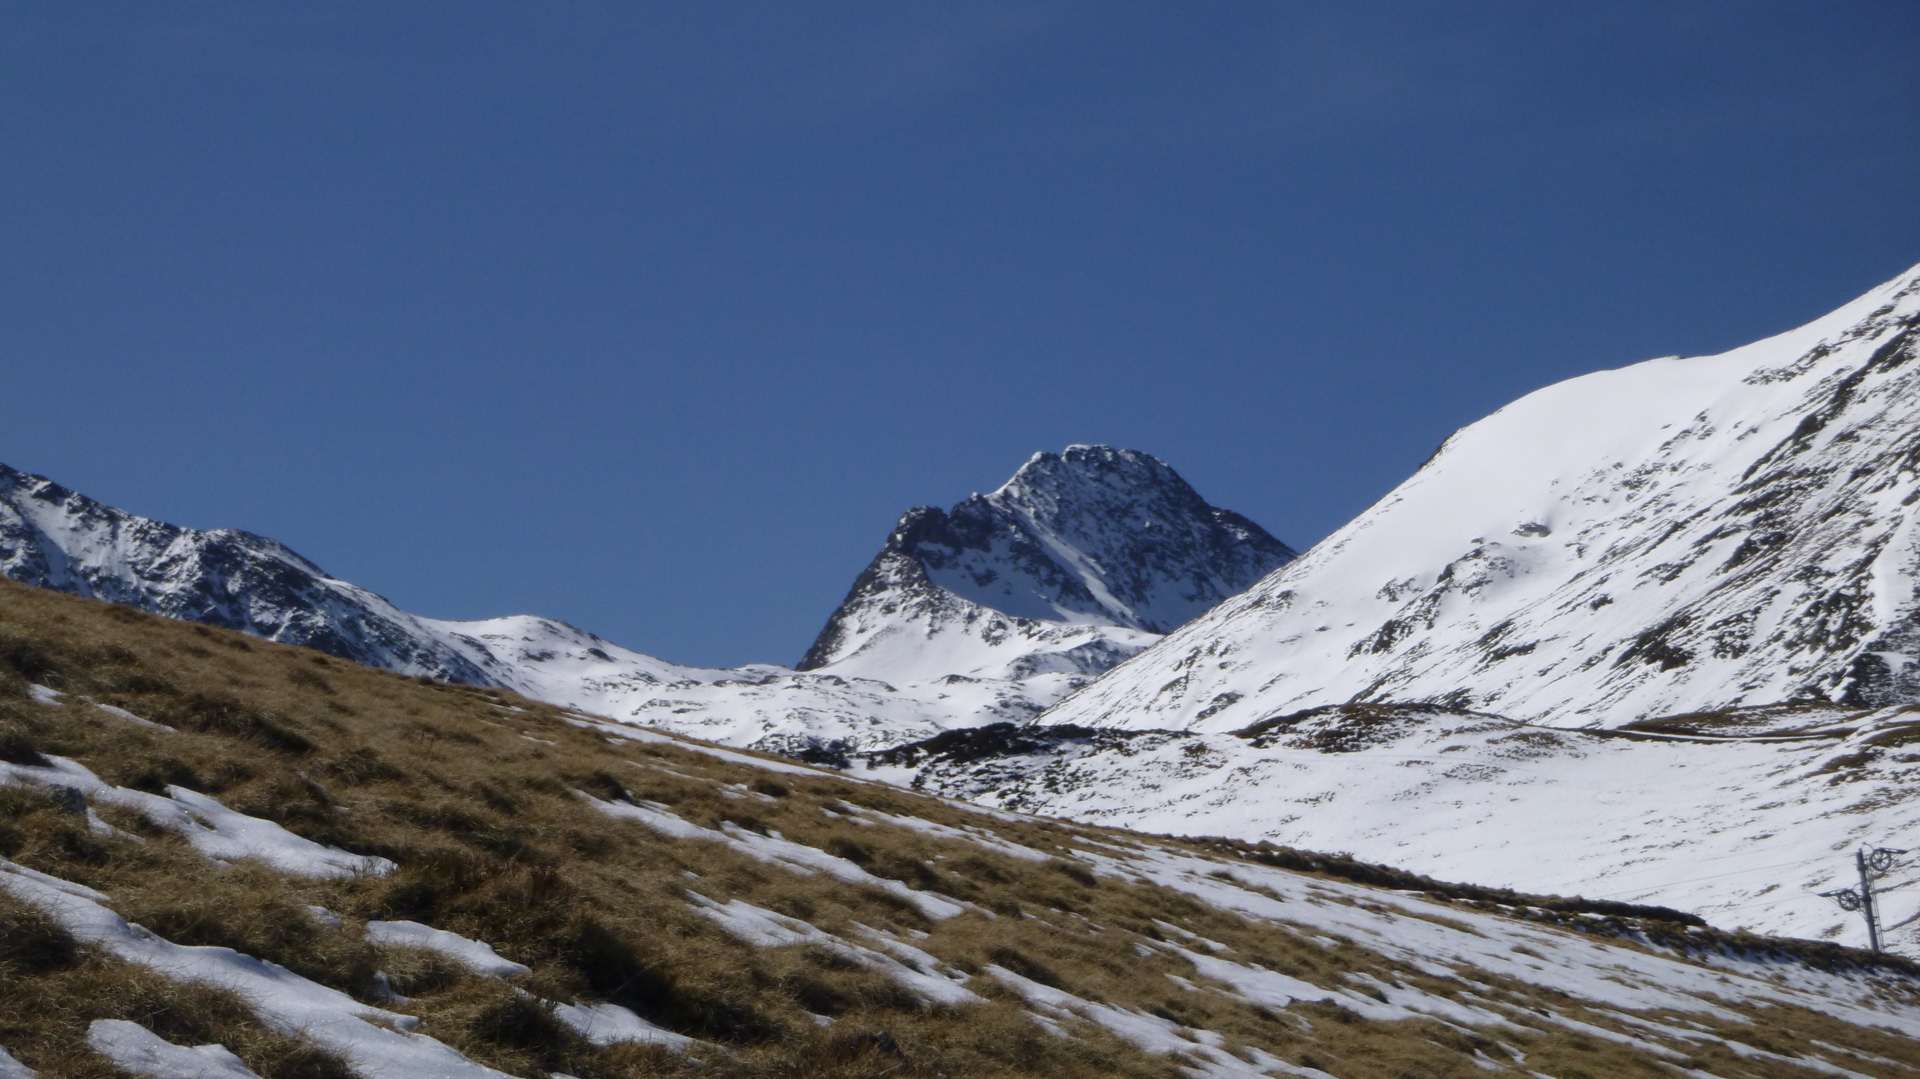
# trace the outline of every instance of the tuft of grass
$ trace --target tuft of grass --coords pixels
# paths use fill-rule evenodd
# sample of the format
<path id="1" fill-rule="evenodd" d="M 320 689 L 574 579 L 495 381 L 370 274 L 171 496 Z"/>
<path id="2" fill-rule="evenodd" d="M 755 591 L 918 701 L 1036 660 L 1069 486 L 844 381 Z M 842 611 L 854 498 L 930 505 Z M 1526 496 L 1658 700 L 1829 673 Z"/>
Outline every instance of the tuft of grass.
<path id="1" fill-rule="evenodd" d="M 1054 859 L 1045 864 L 1048 868 L 1085 888 L 1097 887 L 1099 882 L 1094 872 L 1083 863 L 1061 859 Z"/>
<path id="2" fill-rule="evenodd" d="M 78 963 L 81 948 L 70 933 L 40 911 L 0 893 L 0 973 L 13 977 L 64 969 Z"/>
<path id="3" fill-rule="evenodd" d="M 0 667 L 10 672 L 21 682 L 44 683 L 55 679 L 57 668 L 53 655 L 42 644 L 37 636 L 23 627 L 11 624 L 0 624 Z M 25 695 L 23 684 L 18 695 Z"/>
<path id="4" fill-rule="evenodd" d="M 307 667 L 296 666 L 287 670 L 285 676 L 287 682 L 296 688 L 333 696 L 336 692 L 332 684 L 322 675 Z"/>
<path id="5" fill-rule="evenodd" d="M 281 753 L 303 756 L 314 751 L 314 742 L 275 717 L 253 709 L 228 694 L 215 692 L 195 692 L 174 702 L 160 720 L 179 729 L 222 735 L 247 741 Z"/>
<path id="6" fill-rule="evenodd" d="M 537 1059 L 559 1061 L 578 1053 L 580 1037 L 555 1016 L 553 1004 L 508 991 L 476 1013 L 470 1028 L 475 1037 L 515 1049 L 531 1052 Z"/>
<path id="7" fill-rule="evenodd" d="M 740 1000 L 708 993 L 681 983 L 666 963 L 591 915 L 580 915 L 560 934 L 559 959 L 579 975 L 593 996 L 627 1007 L 646 1019 L 682 1033 L 737 1042 L 767 1041 L 781 1034 L 780 1027 Z"/>
<path id="8" fill-rule="evenodd" d="M 0 761 L 25 766 L 45 766 L 50 763 L 21 724 L 16 721 L 0 719 Z"/>
<path id="9" fill-rule="evenodd" d="M 386 881 L 373 905 L 379 917 L 432 923 L 442 912 L 456 909 L 460 901 L 490 880 L 497 869 L 486 857 L 468 850 L 444 845 L 432 845 L 391 852 L 400 855 L 400 869 Z"/>
<path id="10" fill-rule="evenodd" d="M 1007 946 L 996 946 L 988 952 L 989 958 L 995 963 L 1025 978 L 1057 989 L 1068 990 L 1068 986 L 1055 970 L 1015 948 Z"/>
<path id="11" fill-rule="evenodd" d="M 191 764 L 171 754 L 161 753 L 149 756 L 142 756 L 131 762 L 131 768 L 124 771 L 110 771 L 106 774 L 119 785 L 151 793 L 163 794 L 168 786 L 177 786 L 197 791 L 206 791 L 210 787 Z"/>

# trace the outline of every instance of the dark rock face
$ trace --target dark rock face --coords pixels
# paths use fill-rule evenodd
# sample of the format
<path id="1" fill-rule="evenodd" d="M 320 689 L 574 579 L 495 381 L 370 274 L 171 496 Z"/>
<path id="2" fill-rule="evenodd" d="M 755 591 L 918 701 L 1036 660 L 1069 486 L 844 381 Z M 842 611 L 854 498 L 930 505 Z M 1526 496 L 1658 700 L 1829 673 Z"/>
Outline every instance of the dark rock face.
<path id="1" fill-rule="evenodd" d="M 915 619 L 972 626 L 983 639 L 1046 624 L 1117 627 L 1155 635 L 1167 633 L 1247 587 L 1295 556 L 1293 550 L 1241 515 L 1210 505 L 1170 467 L 1144 452 L 1078 444 L 1058 454 L 1036 454 L 998 491 L 969 498 L 948 510 L 920 507 L 907 511 L 802 660 L 799 669 L 813 669 L 848 657 L 881 621 Z M 1086 655 L 1088 668 L 1102 670 L 1125 655 Z"/>
<path id="2" fill-rule="evenodd" d="M 306 646 L 359 663 L 452 681 L 491 685 L 493 681 L 473 662 L 438 642 L 423 626 L 380 596 L 328 576 L 321 568 L 274 540 L 242 531 L 188 529 L 125 513 L 48 480 L 0 465 L 0 571 L 16 581 L 140 608 L 169 617 L 243 631 L 283 643 Z"/>

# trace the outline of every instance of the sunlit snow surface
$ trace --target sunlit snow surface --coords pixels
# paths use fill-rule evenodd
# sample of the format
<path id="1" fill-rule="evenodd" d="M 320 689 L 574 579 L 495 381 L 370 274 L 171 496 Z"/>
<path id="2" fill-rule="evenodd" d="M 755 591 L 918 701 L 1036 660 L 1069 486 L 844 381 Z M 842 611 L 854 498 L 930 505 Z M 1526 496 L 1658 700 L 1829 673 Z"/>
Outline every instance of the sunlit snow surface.
<path id="1" fill-rule="evenodd" d="M 1149 841 L 1075 850 L 1071 855 L 1102 875 L 1169 888 L 1211 906 L 1306 936 L 1330 947 L 1346 940 L 1415 971 L 1462 988 L 1451 996 L 1354 972 L 1343 985 L 1318 985 L 1223 955 L 1221 946 L 1164 922 L 1161 927 L 1181 942 L 1156 945 L 1191 962 L 1196 975 L 1246 1000 L 1279 1008 L 1303 999 L 1331 1001 L 1373 1020 L 1424 1018 L 1493 1030 L 1543 1021 L 1677 1059 L 1684 1055 L 1655 1042 L 1606 1030 L 1549 1010 L 1513 1011 L 1496 993 L 1478 996 L 1490 974 L 1564 993 L 1573 1002 L 1616 1013 L 1627 1024 L 1669 1041 L 1714 1039 L 1753 1059 L 1769 1059 L 1767 1050 L 1677 1023 L 1643 1018 L 1648 1013 L 1718 1019 L 1739 1028 L 1751 1022 L 1729 1007 L 1732 1003 L 1796 1005 L 1852 1022 L 1920 1038 L 1920 1007 L 1885 997 L 1871 980 L 1799 965 L 1716 954 L 1695 963 L 1547 926 L 1521 922 L 1405 894 L 1159 848 Z M 1036 1020 L 1056 1031 L 1077 1018 L 1093 1022 L 1153 1052 L 1184 1052 L 1200 1062 L 1202 1075 L 1313 1074 L 1267 1057 L 1252 1066 L 1225 1053 L 1207 1053 L 1209 1032 L 1183 1029 L 1153 1016 L 1080 1000 L 997 968 L 988 974 L 1015 989 L 1036 1008 Z M 695 895 L 696 908 L 744 940 L 767 947 L 837 939 L 804 922 L 738 901 L 721 903 Z M 1818 1071 L 1844 1073 L 1827 1061 L 1795 1057 L 1790 1062 Z M 655 828 L 665 807 L 654 807 L 642 823 Z M 1754 1039 L 1764 1041 L 1766 1031 L 1750 1026 Z"/>
<path id="2" fill-rule="evenodd" d="M 394 870 L 394 862 L 377 856 L 358 855 L 309 841 L 271 821 L 235 812 L 212 798 L 178 786 L 168 785 L 164 796 L 107 784 L 83 766 L 65 758 L 51 757 L 45 767 L 0 761 L 0 782 L 77 790 L 88 802 L 133 810 L 153 824 L 179 833 L 202 854 L 220 860 L 255 859 L 284 872 L 313 877 L 339 877 L 363 874 L 383 875 Z"/>
<path id="3" fill-rule="evenodd" d="M 655 1044 L 683 1052 L 700 1044 L 695 1039 L 667 1030 L 645 1020 L 629 1009 L 613 1003 L 600 1002 L 584 1004 L 552 1003 L 555 1017 L 596 1045 L 602 1046 L 623 1043 Z"/>
<path id="4" fill-rule="evenodd" d="M 530 968 L 501 957 L 486 943 L 412 921 L 375 921 L 366 923 L 366 937 L 370 942 L 380 945 L 416 948 L 438 953 L 475 972 L 496 977 L 513 977 L 531 973 Z"/>
<path id="5" fill-rule="evenodd" d="M 1262 839 L 1308 850 L 1336 851 L 1437 877 L 1534 892 L 1654 903 L 1699 913 L 1717 926 L 1867 944 L 1864 925 L 1816 893 L 1854 883 L 1853 851 L 1862 844 L 1900 846 L 1920 831 L 1920 749 L 1873 751 L 1874 740 L 1920 733 L 1920 709 L 1801 714 L 1797 722 L 1821 734 L 1702 739 L 1639 737 L 1535 727 L 1446 710 L 1329 710 L 1260 737 L 1166 732 L 1057 737 L 1030 751 L 872 770 L 864 773 L 994 805 L 1142 831 Z M 1899 887 L 1920 878 L 1920 860 L 1887 879 L 1883 906 L 1889 946 L 1920 958 L 1920 890 Z M 1768 730 L 1758 718 L 1743 730 Z"/>
<path id="6" fill-rule="evenodd" d="M 805 922 L 735 899 L 720 903 L 695 893 L 689 893 L 689 899 L 701 915 L 721 925 L 737 938 L 764 948 L 809 944 L 818 946 L 842 959 L 881 972 L 930 1004 L 955 1005 L 981 1002 L 981 997 L 963 987 L 966 977 L 944 967 L 934 956 L 883 932 L 862 926 L 861 930 L 880 950 L 859 945 L 821 930 Z"/>
<path id="7" fill-rule="evenodd" d="M 1105 659 L 1099 670 L 1154 643 L 1157 635 L 1125 628 L 1034 626 L 1033 632 L 987 643 L 961 624 L 901 630 L 900 664 L 886 676 L 831 668 L 805 672 L 768 664 L 716 669 L 678 665 L 626 649 L 564 624 L 527 615 L 471 622 L 421 622 L 454 648 L 496 672 L 499 683 L 533 698 L 611 718 L 732 745 L 779 748 L 823 741 L 876 747 L 993 721 L 1032 718 L 1098 672 L 1043 657 L 1097 642 Z"/>
<path id="8" fill-rule="evenodd" d="M 183 1046 L 170 1043 L 135 1023 L 122 1020 L 98 1020 L 89 1025 L 87 1040 L 88 1046 L 126 1073 L 146 1079 L 259 1079 L 234 1053 L 219 1045 Z"/>
<path id="9" fill-rule="evenodd" d="M 989 965 L 986 974 L 1014 991 L 1048 1021 L 1050 1030 L 1062 1033 L 1061 1023 L 1085 1020 L 1149 1053 L 1189 1055 L 1196 1063 L 1181 1070 L 1189 1075 L 1211 1079 L 1228 1079 L 1279 1074 L 1333 1078 L 1320 1070 L 1290 1065 L 1255 1049 L 1257 1063 L 1249 1064 L 1219 1049 L 1220 1039 L 1154 1015 L 1088 1000 L 1032 980 L 997 965 Z"/>
<path id="10" fill-rule="evenodd" d="M 1729 1002 L 1796 1004 L 1850 1021 L 1920 1038 L 1920 1006 L 1888 1000 L 1867 980 L 1793 964 L 1720 956 L 1699 964 L 1535 923 L 1525 923 L 1401 893 L 1158 847 L 1148 839 L 1123 846 L 1070 852 L 1098 874 L 1165 887 L 1217 908 L 1330 943 L 1346 940 L 1424 974 L 1474 987 L 1477 975 L 1491 973 L 1550 988 L 1589 1004 L 1634 1012 L 1674 1012 L 1743 1022 Z M 1316 985 L 1214 956 L 1222 947 L 1164 922 L 1188 947 L 1163 946 L 1196 962 L 1196 973 L 1218 978 L 1250 998 L 1335 998 L 1346 1005 L 1350 990 Z M 1381 1019 L 1423 1016 L 1477 1023 L 1495 1014 L 1472 1003 L 1375 980 L 1355 983 L 1380 994 L 1355 1004 Z M 747 904 L 730 904 L 721 919 L 743 938 L 775 946 L 809 939 L 812 926 Z M 711 917 L 723 904 L 694 899 Z"/>
<path id="11" fill-rule="evenodd" d="M 1226 731 L 1302 708 L 1360 700 L 1445 703 L 1558 726 L 1604 725 L 1724 706 L 1849 697 L 1865 704 L 1920 700 L 1920 472 L 1913 465 L 1920 429 L 1920 266 L 1807 326 L 1716 356 L 1660 359 L 1550 385 L 1457 432 L 1418 473 L 1312 550 L 1058 706 L 1043 721 L 1094 727 Z"/>

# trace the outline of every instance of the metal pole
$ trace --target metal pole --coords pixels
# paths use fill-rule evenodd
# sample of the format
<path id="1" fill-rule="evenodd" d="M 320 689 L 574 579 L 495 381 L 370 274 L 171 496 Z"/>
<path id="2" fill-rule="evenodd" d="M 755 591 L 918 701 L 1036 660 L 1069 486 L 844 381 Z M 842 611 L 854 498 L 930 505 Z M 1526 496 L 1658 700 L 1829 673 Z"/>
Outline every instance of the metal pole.
<path id="1" fill-rule="evenodd" d="M 1872 877 L 1866 849 L 1862 848 L 1856 852 L 1856 860 L 1860 881 L 1860 893 L 1863 912 L 1868 926 L 1871 948 L 1876 954 L 1882 951 L 1873 890 Z"/>

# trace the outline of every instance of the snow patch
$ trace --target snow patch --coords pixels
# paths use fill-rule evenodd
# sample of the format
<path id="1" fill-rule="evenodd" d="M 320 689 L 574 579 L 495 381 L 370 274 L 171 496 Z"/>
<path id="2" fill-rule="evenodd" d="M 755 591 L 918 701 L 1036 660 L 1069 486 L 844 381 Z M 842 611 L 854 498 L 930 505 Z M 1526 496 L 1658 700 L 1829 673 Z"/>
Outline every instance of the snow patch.
<path id="1" fill-rule="evenodd" d="M 176 1045 L 163 1039 L 137 1024 L 122 1020 L 95 1020 L 88 1028 L 87 1045 L 119 1069 L 144 1079 L 260 1079 L 237 1056 L 223 1046 L 213 1044 L 189 1047 Z"/>
<path id="2" fill-rule="evenodd" d="M 667 807 L 652 803 L 607 802 L 582 792 L 575 792 L 595 809 L 607 815 L 635 821 L 670 838 L 706 840 L 721 843 L 741 854 L 802 874 L 822 873 L 849 884 L 884 891 L 910 903 L 931 919 L 939 920 L 965 913 L 967 906 L 937 894 L 912 889 L 900 881 L 879 877 L 847 859 L 781 837 L 778 833 L 762 835 L 725 821 L 717 831 L 691 823 L 672 813 Z"/>
<path id="3" fill-rule="evenodd" d="M 480 974 L 502 978 L 507 978 L 530 974 L 532 970 L 525 965 L 505 959 L 486 943 L 412 921 L 369 921 L 366 926 L 366 936 L 369 941 L 379 945 L 422 949 L 443 955 Z"/>
<path id="4" fill-rule="evenodd" d="M 695 910 L 739 939 L 762 948 L 812 944 L 849 961 L 880 972 L 934 1005 L 956 1006 L 983 1002 L 981 998 L 964 987 L 965 975 L 947 970 L 934 956 L 882 932 L 860 924 L 859 930 L 888 954 L 853 943 L 802 921 L 735 899 L 722 903 L 689 891 Z"/>
<path id="5" fill-rule="evenodd" d="M 85 767 L 67 758 L 51 757 L 45 767 L 0 762 L 0 782 L 75 789 L 92 802 L 135 810 L 153 824 L 179 833 L 204 855 L 219 861 L 254 859 L 290 874 L 318 878 L 341 878 L 360 874 L 385 875 L 397 868 L 391 860 L 375 856 L 357 855 L 305 839 L 270 821 L 235 812 L 212 798 L 178 786 L 167 785 L 165 797 L 105 783 Z"/>
<path id="6" fill-rule="evenodd" d="M 631 1010 L 616 1004 L 603 1002 L 590 1004 L 553 1003 L 555 1017 L 596 1045 L 603 1046 L 621 1043 L 632 1043 L 661 1045 L 678 1052 L 684 1052 L 701 1044 L 697 1040 L 662 1028 L 645 1020 Z"/>
<path id="7" fill-rule="evenodd" d="M 44 876 L 0 858 L 0 889 L 47 914 L 82 944 L 94 946 L 123 961 L 149 967 L 171 979 L 210 985 L 232 992 L 248 1002 L 266 1025 L 281 1033 L 303 1037 L 371 1074 L 419 1076 L 425 1079 L 492 1079 L 503 1074 L 478 1065 L 436 1040 L 413 1031 L 420 1019 L 368 1005 L 276 965 L 224 947 L 181 946 L 129 923 L 99 902 L 99 893 L 65 881 L 49 883 Z"/>

